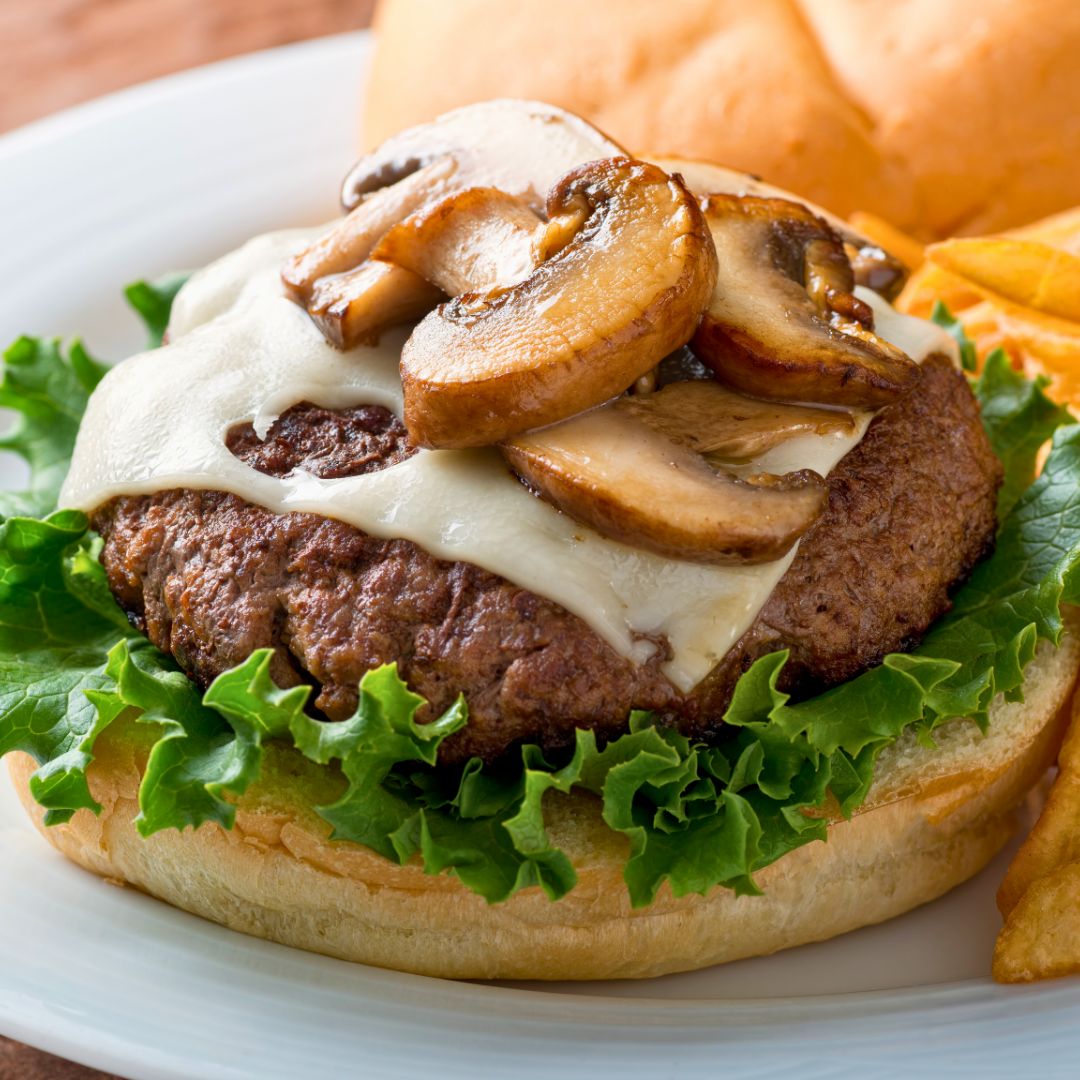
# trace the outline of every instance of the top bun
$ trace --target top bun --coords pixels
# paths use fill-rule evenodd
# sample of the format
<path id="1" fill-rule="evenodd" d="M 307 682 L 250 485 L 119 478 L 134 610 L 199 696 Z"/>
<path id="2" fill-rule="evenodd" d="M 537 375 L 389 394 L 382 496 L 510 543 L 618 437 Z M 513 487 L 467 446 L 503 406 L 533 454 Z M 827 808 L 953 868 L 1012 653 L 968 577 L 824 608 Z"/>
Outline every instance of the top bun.
<path id="1" fill-rule="evenodd" d="M 1080 4 L 1063 0 L 759 0 L 751 5 L 738 0 L 539 0 L 381 0 L 376 16 L 377 42 L 365 110 L 364 140 L 369 145 L 457 106 L 492 97 L 534 97 L 579 113 L 635 152 L 699 158 L 754 172 L 846 216 L 856 209 L 873 211 L 921 238 L 992 232 L 1080 203 Z"/>

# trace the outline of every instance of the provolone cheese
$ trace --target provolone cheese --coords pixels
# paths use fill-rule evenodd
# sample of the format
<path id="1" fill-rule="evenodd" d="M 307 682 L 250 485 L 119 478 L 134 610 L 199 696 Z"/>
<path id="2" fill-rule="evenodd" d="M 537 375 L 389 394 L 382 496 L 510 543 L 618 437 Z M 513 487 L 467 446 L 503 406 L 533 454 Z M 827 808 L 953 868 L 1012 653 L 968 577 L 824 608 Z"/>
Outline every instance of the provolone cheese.
<path id="1" fill-rule="evenodd" d="M 223 490 L 279 513 L 302 511 L 336 518 L 378 537 L 409 539 L 439 558 L 476 564 L 576 613 L 621 654 L 641 662 L 656 649 L 645 635 L 665 635 L 674 653 L 663 669 L 674 685 L 685 692 L 699 682 L 748 628 L 795 555 L 754 567 L 710 566 L 668 559 L 604 538 L 529 493 L 511 473 L 496 450 L 421 451 L 399 465 L 366 475 L 324 480 L 299 471 L 281 479 L 261 474 L 233 457 L 224 436 L 235 424 L 251 421 L 261 436 L 288 407 L 306 400 L 331 409 L 372 403 L 402 414 L 398 360 L 407 331 L 387 333 L 379 346 L 341 353 L 327 344 L 304 310 L 284 297 L 278 274 L 284 259 L 315 235 L 309 229 L 260 236 L 194 276 L 175 301 L 167 346 L 126 360 L 109 372 L 91 397 L 60 504 L 90 512 L 114 497 L 181 488 Z M 861 415 L 855 435 L 802 436 L 773 449 L 755 463 L 756 471 L 783 472 L 807 467 L 825 476 L 860 439 L 871 417 Z M 878 332 L 918 360 L 933 351 L 955 352 L 951 337 L 931 324 L 898 314 L 872 293 L 858 292 L 875 309 Z"/>

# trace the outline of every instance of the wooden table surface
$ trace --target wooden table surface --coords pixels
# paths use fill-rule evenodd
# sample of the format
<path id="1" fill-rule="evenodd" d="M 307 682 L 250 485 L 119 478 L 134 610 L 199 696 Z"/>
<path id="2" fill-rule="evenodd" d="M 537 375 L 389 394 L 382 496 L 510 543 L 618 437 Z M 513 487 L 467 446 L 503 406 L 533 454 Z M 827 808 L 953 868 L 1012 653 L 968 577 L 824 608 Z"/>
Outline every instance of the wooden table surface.
<path id="1" fill-rule="evenodd" d="M 309 38 L 361 28 L 370 24 L 374 0 L 23 0 L 1 0 L 0 11 L 0 133 L 63 108 L 131 84 L 234 55 Z M 0 1079 L 5 1080 L 116 1080 L 106 1074 L 77 1065 L 0 1036 Z"/>
<path id="2" fill-rule="evenodd" d="M 74 104 L 147 79 L 246 52 L 369 25 L 375 0 L 1 0 L 0 13 L 0 132 Z"/>

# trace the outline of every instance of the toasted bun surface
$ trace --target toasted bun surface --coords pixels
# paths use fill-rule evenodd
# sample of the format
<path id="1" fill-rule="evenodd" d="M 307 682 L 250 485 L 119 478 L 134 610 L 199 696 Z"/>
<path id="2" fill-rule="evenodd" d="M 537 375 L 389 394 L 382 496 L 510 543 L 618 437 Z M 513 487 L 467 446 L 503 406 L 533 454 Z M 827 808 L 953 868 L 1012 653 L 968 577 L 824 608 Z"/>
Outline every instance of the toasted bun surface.
<path id="1" fill-rule="evenodd" d="M 620 875 L 626 846 L 600 822 L 597 801 L 584 795 L 552 804 L 552 839 L 567 851 L 579 872 L 579 886 L 555 904 L 535 888 L 492 906 L 448 876 L 428 876 L 416 865 L 399 867 L 357 845 L 327 840 L 328 828 L 310 807 L 335 797 L 341 781 L 283 746 L 268 749 L 263 777 L 240 801 L 234 831 L 211 825 L 183 833 L 171 830 L 142 839 L 133 825 L 140 771 L 148 749 L 147 731 L 133 722 L 114 724 L 100 736 L 89 784 L 103 812 L 79 811 L 68 825 L 45 828 L 26 784 L 35 766 L 27 755 L 10 755 L 10 770 L 25 806 L 47 839 L 69 858 L 102 877 L 118 879 L 190 911 L 246 933 L 341 958 L 428 975 L 464 978 L 561 979 L 638 978 L 691 969 L 780 950 L 888 919 L 943 894 L 981 869 L 1012 834 L 1016 807 L 1051 763 L 1061 740 L 1080 655 L 1080 637 L 1069 635 L 1057 651 L 1044 645 L 1028 670 L 1025 703 L 995 702 L 986 738 L 967 720 L 943 726 L 933 752 L 905 737 L 882 755 L 867 807 L 850 821 L 831 824 L 828 843 L 813 843 L 794 851 L 756 876 L 766 895 L 737 898 L 727 890 L 676 899 L 665 888 L 651 907 L 632 910 Z"/>
<path id="2" fill-rule="evenodd" d="M 750 5 L 739 0 L 518 0 L 510 6 L 497 0 L 381 0 L 376 19 L 377 43 L 365 107 L 364 141 L 369 145 L 451 108 L 492 97 L 534 97 L 582 114 L 632 151 L 705 159 L 753 172 L 846 216 L 856 209 L 873 211 L 923 238 L 995 231 L 1080 203 L 1080 63 L 1080 6 L 1068 0 L 761 0 Z"/>

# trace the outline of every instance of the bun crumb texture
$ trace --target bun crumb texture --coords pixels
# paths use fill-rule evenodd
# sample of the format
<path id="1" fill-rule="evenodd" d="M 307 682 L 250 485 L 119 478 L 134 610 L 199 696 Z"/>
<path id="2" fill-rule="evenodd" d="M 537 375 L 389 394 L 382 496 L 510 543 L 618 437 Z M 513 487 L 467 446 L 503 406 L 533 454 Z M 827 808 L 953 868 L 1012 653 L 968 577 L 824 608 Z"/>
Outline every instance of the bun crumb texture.
<path id="1" fill-rule="evenodd" d="M 765 0 L 672 0 L 659 6 L 652 0 L 519 0 L 509 9 L 497 0 L 382 0 L 376 18 L 376 44 L 364 107 L 365 146 L 457 106 L 493 97 L 532 97 L 579 113 L 636 154 L 697 158 L 756 173 L 772 183 L 798 191 L 843 217 L 858 209 L 874 212 L 921 239 L 999 231 L 1080 203 L 1080 63 L 1080 6 L 1069 0 Z"/>
<path id="2" fill-rule="evenodd" d="M 887 919 L 934 899 L 978 872 L 1013 834 L 1018 805 L 1054 760 L 1065 726 L 1080 655 L 1080 639 L 1071 633 L 1057 650 L 1044 644 L 1028 669 L 1024 702 L 994 702 L 987 736 L 965 719 L 939 728 L 933 751 L 906 736 L 882 754 L 867 804 L 852 820 L 832 823 L 828 842 L 802 846 L 756 875 L 765 895 L 737 897 L 727 889 L 675 899 L 665 887 L 649 908 L 631 909 L 621 875 L 626 853 L 624 838 L 603 826 L 594 797 L 583 795 L 560 799 L 550 824 L 553 842 L 567 851 L 579 873 L 579 885 L 555 904 L 535 887 L 492 906 L 450 877 L 425 875 L 417 865 L 397 866 L 358 845 L 328 840 L 329 828 L 311 808 L 333 797 L 334 777 L 284 746 L 269 747 L 262 777 L 240 801 L 233 831 L 207 824 L 195 831 L 165 831 L 143 839 L 134 828 L 140 771 L 148 751 L 148 731 L 133 721 L 115 723 L 100 736 L 89 775 L 91 790 L 103 807 L 100 817 L 81 809 L 68 824 L 47 828 L 27 786 L 35 764 L 26 754 L 9 755 L 9 766 L 21 799 L 44 836 L 68 858 L 104 878 L 123 881 L 188 911 L 249 934 L 345 959 L 427 975 L 459 978 L 576 979 L 638 978 L 689 970 L 816 941 Z"/>

